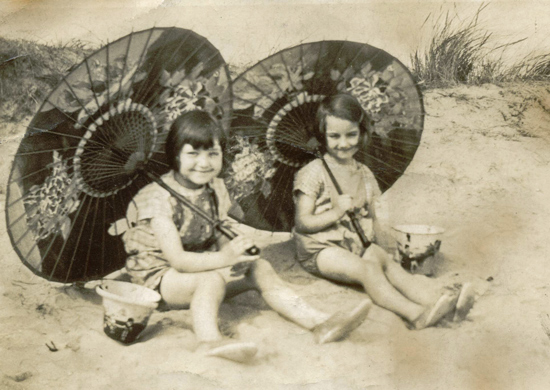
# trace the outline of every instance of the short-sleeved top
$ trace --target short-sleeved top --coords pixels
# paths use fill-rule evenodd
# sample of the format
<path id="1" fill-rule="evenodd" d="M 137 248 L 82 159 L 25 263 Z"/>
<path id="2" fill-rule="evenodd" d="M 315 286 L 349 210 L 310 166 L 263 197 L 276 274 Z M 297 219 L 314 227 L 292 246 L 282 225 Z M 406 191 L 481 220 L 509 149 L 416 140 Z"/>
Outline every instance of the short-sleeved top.
<path id="1" fill-rule="evenodd" d="M 152 230 L 148 224 L 153 217 L 164 216 L 172 219 L 179 233 L 183 247 L 187 251 L 200 251 L 207 249 L 203 246 L 213 235 L 214 229 L 213 225 L 184 205 L 157 183 L 152 182 L 137 193 L 136 198 L 146 193 L 148 197 L 161 200 L 153 203 L 154 207 L 147 207 L 148 203 L 143 198 L 139 210 L 135 201 L 130 202 L 127 213 L 127 218 L 130 229 L 140 224 L 140 229 Z M 168 186 L 183 196 L 193 204 L 215 219 L 226 220 L 228 211 L 231 206 L 231 200 L 222 179 L 216 178 L 208 185 L 196 190 L 187 188 L 179 184 L 174 176 L 174 171 L 170 172 L 160 177 Z M 139 242 L 132 240 L 125 240 L 126 251 L 130 254 L 142 252 L 160 251 L 159 246 L 144 246 Z"/>
<path id="2" fill-rule="evenodd" d="M 126 262 L 126 270 L 131 278 L 132 282 L 154 289 L 159 288 L 163 275 L 170 269 L 170 265 L 160 248 L 158 241 L 150 225 L 150 220 L 161 215 L 171 218 L 178 230 L 184 250 L 195 252 L 214 251 L 219 250 L 218 241 L 220 237 L 219 232 L 215 231 L 213 224 L 200 216 L 179 201 L 166 190 L 156 183 L 151 183 L 138 192 L 128 207 L 126 220 L 117 221 L 116 234 L 126 233 L 122 236 L 128 256 Z M 222 180 L 216 178 L 208 185 L 196 190 L 189 189 L 180 185 L 175 178 L 173 172 L 169 172 L 161 177 L 166 184 L 201 210 L 215 219 L 225 219 L 231 204 L 228 192 Z M 141 234 L 146 234 L 149 239 L 145 242 L 140 241 Z M 155 198 L 155 202 L 147 202 L 148 198 Z M 139 197 L 139 201 L 133 201 Z"/>
<path id="3" fill-rule="evenodd" d="M 352 196 L 355 208 L 354 212 L 358 218 L 366 236 L 370 240 L 374 240 L 373 215 L 373 204 L 377 197 L 382 194 L 375 177 L 368 167 L 354 160 L 350 165 L 343 165 L 335 161 L 330 155 L 326 154 L 324 158 L 333 174 L 336 178 L 343 192 Z M 333 208 L 331 199 L 339 195 L 321 160 L 317 158 L 299 170 L 295 176 L 293 192 L 296 200 L 297 191 L 315 199 L 313 215 L 318 215 Z M 344 216 L 340 221 L 320 232 L 305 235 L 294 232 L 295 237 L 299 243 L 298 259 L 303 259 L 317 251 L 321 244 L 342 246 L 354 252 L 359 252 L 362 247 L 348 217 Z M 350 245 L 350 240 L 354 241 Z"/>
<path id="4" fill-rule="evenodd" d="M 370 207 L 376 198 L 382 194 L 374 175 L 367 166 L 354 160 L 351 165 L 343 165 L 336 162 L 330 155 L 326 154 L 324 158 L 343 191 L 354 197 L 356 207 L 361 208 L 366 204 Z M 299 170 L 296 174 L 294 182 L 294 192 L 299 191 L 315 199 L 315 205 L 314 214 L 320 214 L 332 208 L 331 196 L 336 196 L 337 192 L 321 160 L 315 159 Z M 351 178 L 350 183 L 342 180 L 347 177 Z M 351 187 L 352 191 L 345 191 Z"/>

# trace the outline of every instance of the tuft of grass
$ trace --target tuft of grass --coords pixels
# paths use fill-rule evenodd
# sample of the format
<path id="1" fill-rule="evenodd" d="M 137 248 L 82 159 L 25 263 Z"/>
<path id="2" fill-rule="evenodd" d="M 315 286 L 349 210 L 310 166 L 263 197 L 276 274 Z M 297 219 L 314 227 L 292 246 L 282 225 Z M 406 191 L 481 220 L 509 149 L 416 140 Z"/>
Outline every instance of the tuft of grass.
<path id="1" fill-rule="evenodd" d="M 81 42 L 74 41 L 61 45 L 50 46 L 24 40 L 8 40 L 0 37 L 0 120 L 7 122 L 17 122 L 29 115 L 34 114 L 45 97 L 62 79 L 74 65 L 82 61 L 93 50 Z"/>
<path id="2" fill-rule="evenodd" d="M 469 84 L 478 85 L 486 83 L 519 82 L 550 80 L 550 54 L 535 55 L 531 54 L 512 64 L 507 63 L 502 59 L 507 49 L 527 39 L 523 38 L 512 42 L 493 47 L 491 34 L 483 30 L 478 23 L 480 14 L 488 4 L 482 4 L 470 20 L 460 21 L 457 15 L 450 17 L 448 13 L 441 15 L 435 20 L 431 37 L 426 49 L 422 51 L 418 49 L 411 55 L 412 72 L 421 86 L 426 89 L 451 87 L 458 84 Z M 430 19 L 432 15 L 428 15 L 424 24 Z"/>
<path id="3" fill-rule="evenodd" d="M 534 80 L 532 81 L 550 80 L 550 53 L 537 55 L 528 55 L 509 68 L 506 73 L 506 81 L 527 81 Z"/>
<path id="4" fill-rule="evenodd" d="M 427 48 L 422 52 L 417 49 L 411 57 L 412 71 L 423 86 L 427 88 L 436 87 L 445 87 L 459 84 L 478 83 L 487 82 L 502 66 L 501 60 L 487 60 L 487 53 L 491 50 L 488 46 L 491 35 L 479 28 L 478 19 L 479 15 L 486 6 L 482 4 L 470 21 L 459 22 L 457 15 L 450 17 L 448 13 L 439 16 L 434 22 L 432 37 Z M 431 18 L 430 14 L 425 22 Z"/>

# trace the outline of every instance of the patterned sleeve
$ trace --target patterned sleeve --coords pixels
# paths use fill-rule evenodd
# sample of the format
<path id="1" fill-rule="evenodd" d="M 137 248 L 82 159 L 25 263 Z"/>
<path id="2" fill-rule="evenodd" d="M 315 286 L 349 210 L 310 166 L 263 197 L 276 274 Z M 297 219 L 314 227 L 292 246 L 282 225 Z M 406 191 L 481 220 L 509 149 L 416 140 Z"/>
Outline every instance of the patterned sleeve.
<path id="1" fill-rule="evenodd" d="M 172 218 L 173 212 L 170 194 L 156 183 L 151 183 L 140 190 L 130 203 L 128 210 L 128 215 L 135 213 L 136 217 L 136 221 L 151 219 L 154 217 L 163 216 L 170 218 Z"/>
<path id="2" fill-rule="evenodd" d="M 299 170 L 296 174 L 294 179 L 293 192 L 294 196 L 299 191 L 315 199 L 317 199 L 321 193 L 324 185 L 322 167 L 320 164 L 320 160 L 314 160 Z"/>

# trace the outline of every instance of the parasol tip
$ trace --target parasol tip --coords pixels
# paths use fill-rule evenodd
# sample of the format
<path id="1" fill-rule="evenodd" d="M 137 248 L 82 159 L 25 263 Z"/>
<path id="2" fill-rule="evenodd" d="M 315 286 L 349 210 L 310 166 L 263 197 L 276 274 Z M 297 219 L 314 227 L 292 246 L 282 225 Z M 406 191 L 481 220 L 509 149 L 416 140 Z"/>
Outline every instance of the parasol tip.
<path id="1" fill-rule="evenodd" d="M 124 170 L 128 173 L 132 173 L 141 170 L 145 167 L 146 163 L 145 159 L 146 159 L 145 153 L 140 151 L 136 151 L 138 152 L 134 152 L 129 156 L 128 160 L 124 166 Z"/>

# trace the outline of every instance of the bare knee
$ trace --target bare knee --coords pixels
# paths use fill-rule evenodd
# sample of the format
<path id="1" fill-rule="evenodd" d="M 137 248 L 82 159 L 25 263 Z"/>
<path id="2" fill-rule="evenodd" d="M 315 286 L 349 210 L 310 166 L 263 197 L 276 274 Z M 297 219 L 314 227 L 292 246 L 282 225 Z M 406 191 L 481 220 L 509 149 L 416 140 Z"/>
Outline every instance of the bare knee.
<path id="1" fill-rule="evenodd" d="M 366 250 L 362 257 L 368 265 L 369 264 L 375 265 L 382 268 L 382 269 L 386 269 L 389 261 L 391 261 L 391 257 L 384 249 L 377 245 L 373 244 Z"/>
<path id="2" fill-rule="evenodd" d="M 273 287 L 279 283 L 283 283 L 279 276 L 268 261 L 263 259 L 260 259 L 255 261 L 252 274 L 256 288 L 260 290 Z"/>
<path id="3" fill-rule="evenodd" d="M 259 259 L 254 262 L 253 269 L 253 271 L 255 275 L 260 276 L 264 275 L 267 276 L 276 275 L 276 271 L 272 267 L 271 263 L 264 259 Z"/>
<path id="4" fill-rule="evenodd" d="M 199 278 L 197 286 L 197 289 L 203 288 L 208 289 L 221 290 L 225 290 L 226 282 L 222 275 L 214 271 L 206 272 L 198 274 Z"/>

